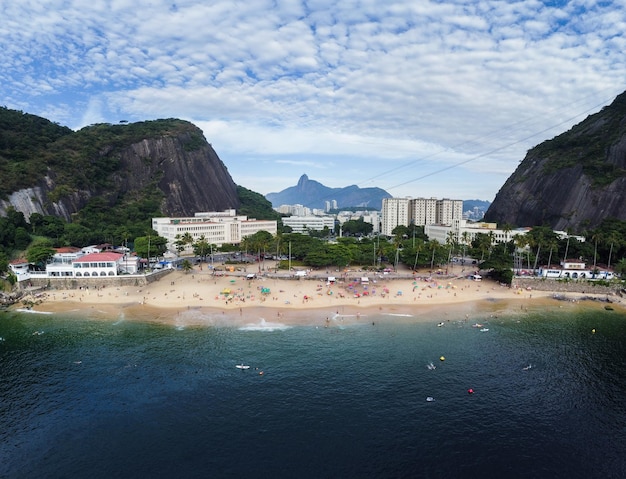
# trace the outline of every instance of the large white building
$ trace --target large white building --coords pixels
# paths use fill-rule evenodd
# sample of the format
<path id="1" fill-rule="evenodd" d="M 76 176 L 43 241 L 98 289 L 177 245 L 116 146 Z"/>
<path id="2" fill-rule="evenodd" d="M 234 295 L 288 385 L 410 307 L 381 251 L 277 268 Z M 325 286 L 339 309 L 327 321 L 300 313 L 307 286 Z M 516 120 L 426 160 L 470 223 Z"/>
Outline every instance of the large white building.
<path id="1" fill-rule="evenodd" d="M 463 211 L 463 204 L 462 200 L 427 198 L 407 198 L 384 198 L 382 204 L 382 217 L 381 234 L 388 236 L 392 236 L 392 231 L 399 225 L 408 226 L 412 224 L 419 226 L 424 226 L 432 224 L 443 224 L 450 225 L 453 221 L 462 219 Z"/>
<path id="2" fill-rule="evenodd" d="M 204 212 L 196 213 L 194 217 L 182 217 L 174 218 L 166 217 L 152 218 L 152 228 L 162 237 L 167 238 L 167 247 L 171 252 L 176 250 L 175 244 L 177 236 L 182 237 L 188 232 L 195 242 L 203 236 L 209 244 L 213 244 L 219 247 L 223 244 L 239 244 L 246 237 L 261 231 L 266 231 L 273 235 L 277 234 L 277 222 L 273 220 L 261 220 L 249 219 L 245 216 L 237 216 L 235 209 L 222 212 Z"/>
<path id="3" fill-rule="evenodd" d="M 529 229 L 521 228 L 508 231 L 497 228 L 497 224 L 493 223 L 470 223 L 465 220 L 453 220 L 450 225 L 437 224 L 431 224 L 425 225 L 424 232 L 430 241 L 435 240 L 441 244 L 445 244 L 452 239 L 457 243 L 469 245 L 475 238 L 478 233 L 490 235 L 492 239 L 492 244 L 505 242 L 509 242 L 513 238 L 518 235 L 523 235 L 527 233 Z"/>
<path id="4" fill-rule="evenodd" d="M 294 233 L 306 233 L 310 230 L 316 230 L 321 231 L 326 227 L 333 232 L 335 228 L 335 220 L 334 216 L 290 216 L 282 219 L 283 224 L 290 227 Z"/>

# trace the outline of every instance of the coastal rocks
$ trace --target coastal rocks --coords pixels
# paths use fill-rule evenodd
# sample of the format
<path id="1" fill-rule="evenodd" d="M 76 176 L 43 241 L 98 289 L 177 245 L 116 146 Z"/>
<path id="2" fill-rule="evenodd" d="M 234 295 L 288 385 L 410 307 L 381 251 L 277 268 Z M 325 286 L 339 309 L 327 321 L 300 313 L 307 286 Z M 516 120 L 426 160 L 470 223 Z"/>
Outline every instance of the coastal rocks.
<path id="1" fill-rule="evenodd" d="M 17 303 L 21 300 L 24 295 L 23 291 L 17 291 L 9 293 L 0 292 L 0 306 L 9 306 Z"/>

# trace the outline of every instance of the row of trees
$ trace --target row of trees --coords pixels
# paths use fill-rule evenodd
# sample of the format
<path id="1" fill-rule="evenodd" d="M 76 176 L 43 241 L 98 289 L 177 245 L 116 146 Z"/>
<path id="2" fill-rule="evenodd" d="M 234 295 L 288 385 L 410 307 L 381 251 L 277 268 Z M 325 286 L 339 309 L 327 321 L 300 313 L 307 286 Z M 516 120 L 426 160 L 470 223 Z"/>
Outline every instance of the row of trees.
<path id="1" fill-rule="evenodd" d="M 471 242 L 467 233 L 458 240 L 451 233 L 443 244 L 426 238 L 422 227 L 400 226 L 395 229 L 391 238 L 360 236 L 366 229 L 367 223 L 357 220 L 347 223 L 349 232 L 358 236 L 337 238 L 333 243 L 308 235 L 280 232 L 274 237 L 265 230 L 246 237 L 240 245 L 223 245 L 219 248 L 202 237 L 196 240 L 188 233 L 177 238 L 175 244 L 179 253 L 191 249 L 195 255 L 204 260 L 212 253 L 223 251 L 245 250 L 260 258 L 267 254 L 280 256 L 290 254 L 292 259 L 308 266 L 344 268 L 348 266 L 357 266 L 365 268 L 379 268 L 389 265 L 396 267 L 402 263 L 413 269 L 422 268 L 434 269 L 444 267 L 456 256 L 470 256 L 479 260 L 481 269 L 493 269 L 502 280 L 510 280 L 511 269 L 518 268 L 534 270 L 543 265 L 557 264 L 567 258 L 582 259 L 593 268 L 603 265 L 614 268 L 618 273 L 625 273 L 626 222 L 606 221 L 595 230 L 585 233 L 586 241 L 578 241 L 572 234 L 562 239 L 547 226 L 535 227 L 524 235 L 518 235 L 508 242 L 496 244 L 492 235 L 478 233 Z M 56 217 L 33 214 L 27 223 L 21 213 L 9 209 L 6 216 L 0 218 L 0 273 L 7 271 L 9 252 L 17 250 L 26 250 L 26 257 L 31 263 L 43 265 L 54 253 L 53 247 L 59 245 L 59 239 L 71 235 L 73 226 Z M 166 240 L 148 228 L 138 234 L 123 230 L 112 243 L 130 245 L 140 257 L 159 257 L 166 251 Z M 79 241 L 67 241 L 63 244 L 73 244 Z"/>

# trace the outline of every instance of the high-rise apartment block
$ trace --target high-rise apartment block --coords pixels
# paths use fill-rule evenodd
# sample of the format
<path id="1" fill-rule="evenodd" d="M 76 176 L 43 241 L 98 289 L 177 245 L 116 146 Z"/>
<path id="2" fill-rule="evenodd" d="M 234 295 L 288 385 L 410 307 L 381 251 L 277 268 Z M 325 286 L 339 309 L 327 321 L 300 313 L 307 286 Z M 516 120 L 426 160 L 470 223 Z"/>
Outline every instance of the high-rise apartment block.
<path id="1" fill-rule="evenodd" d="M 407 198 L 384 198 L 382 204 L 382 218 L 381 233 L 387 236 L 392 236 L 392 231 L 399 225 L 408 226 L 412 224 L 423 226 L 430 224 L 451 224 L 453 220 L 458 220 L 462 219 L 463 213 L 463 200 L 427 198 Z"/>
<path id="2" fill-rule="evenodd" d="M 385 198 L 382 202 L 382 215 L 381 234 L 388 236 L 392 236 L 391 232 L 395 227 L 400 225 L 409 226 L 410 222 L 410 198 Z"/>

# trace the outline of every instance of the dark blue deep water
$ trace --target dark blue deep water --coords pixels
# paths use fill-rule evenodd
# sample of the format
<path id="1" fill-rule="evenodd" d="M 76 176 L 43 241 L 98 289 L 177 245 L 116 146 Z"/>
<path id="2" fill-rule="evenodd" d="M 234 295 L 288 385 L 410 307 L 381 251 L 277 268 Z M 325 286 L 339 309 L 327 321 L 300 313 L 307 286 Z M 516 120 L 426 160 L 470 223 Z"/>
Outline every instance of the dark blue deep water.
<path id="1" fill-rule="evenodd" d="M 334 318 L 328 328 L 310 326 L 270 327 L 261 320 L 255 328 L 183 327 L 125 321 L 112 322 L 33 314 L 0 313 L 0 478 L 334 478 L 472 478 L 626 478 L 626 317 L 621 311 L 606 311 L 599 306 L 572 311 L 548 311 L 483 320 L 489 332 L 452 320 L 437 328 L 437 317 L 426 323 L 380 315 L 362 318 L 360 324 L 346 325 Z M 242 362 L 252 367 L 244 371 L 234 366 Z M 432 360 L 436 369 L 426 368 Z"/>

